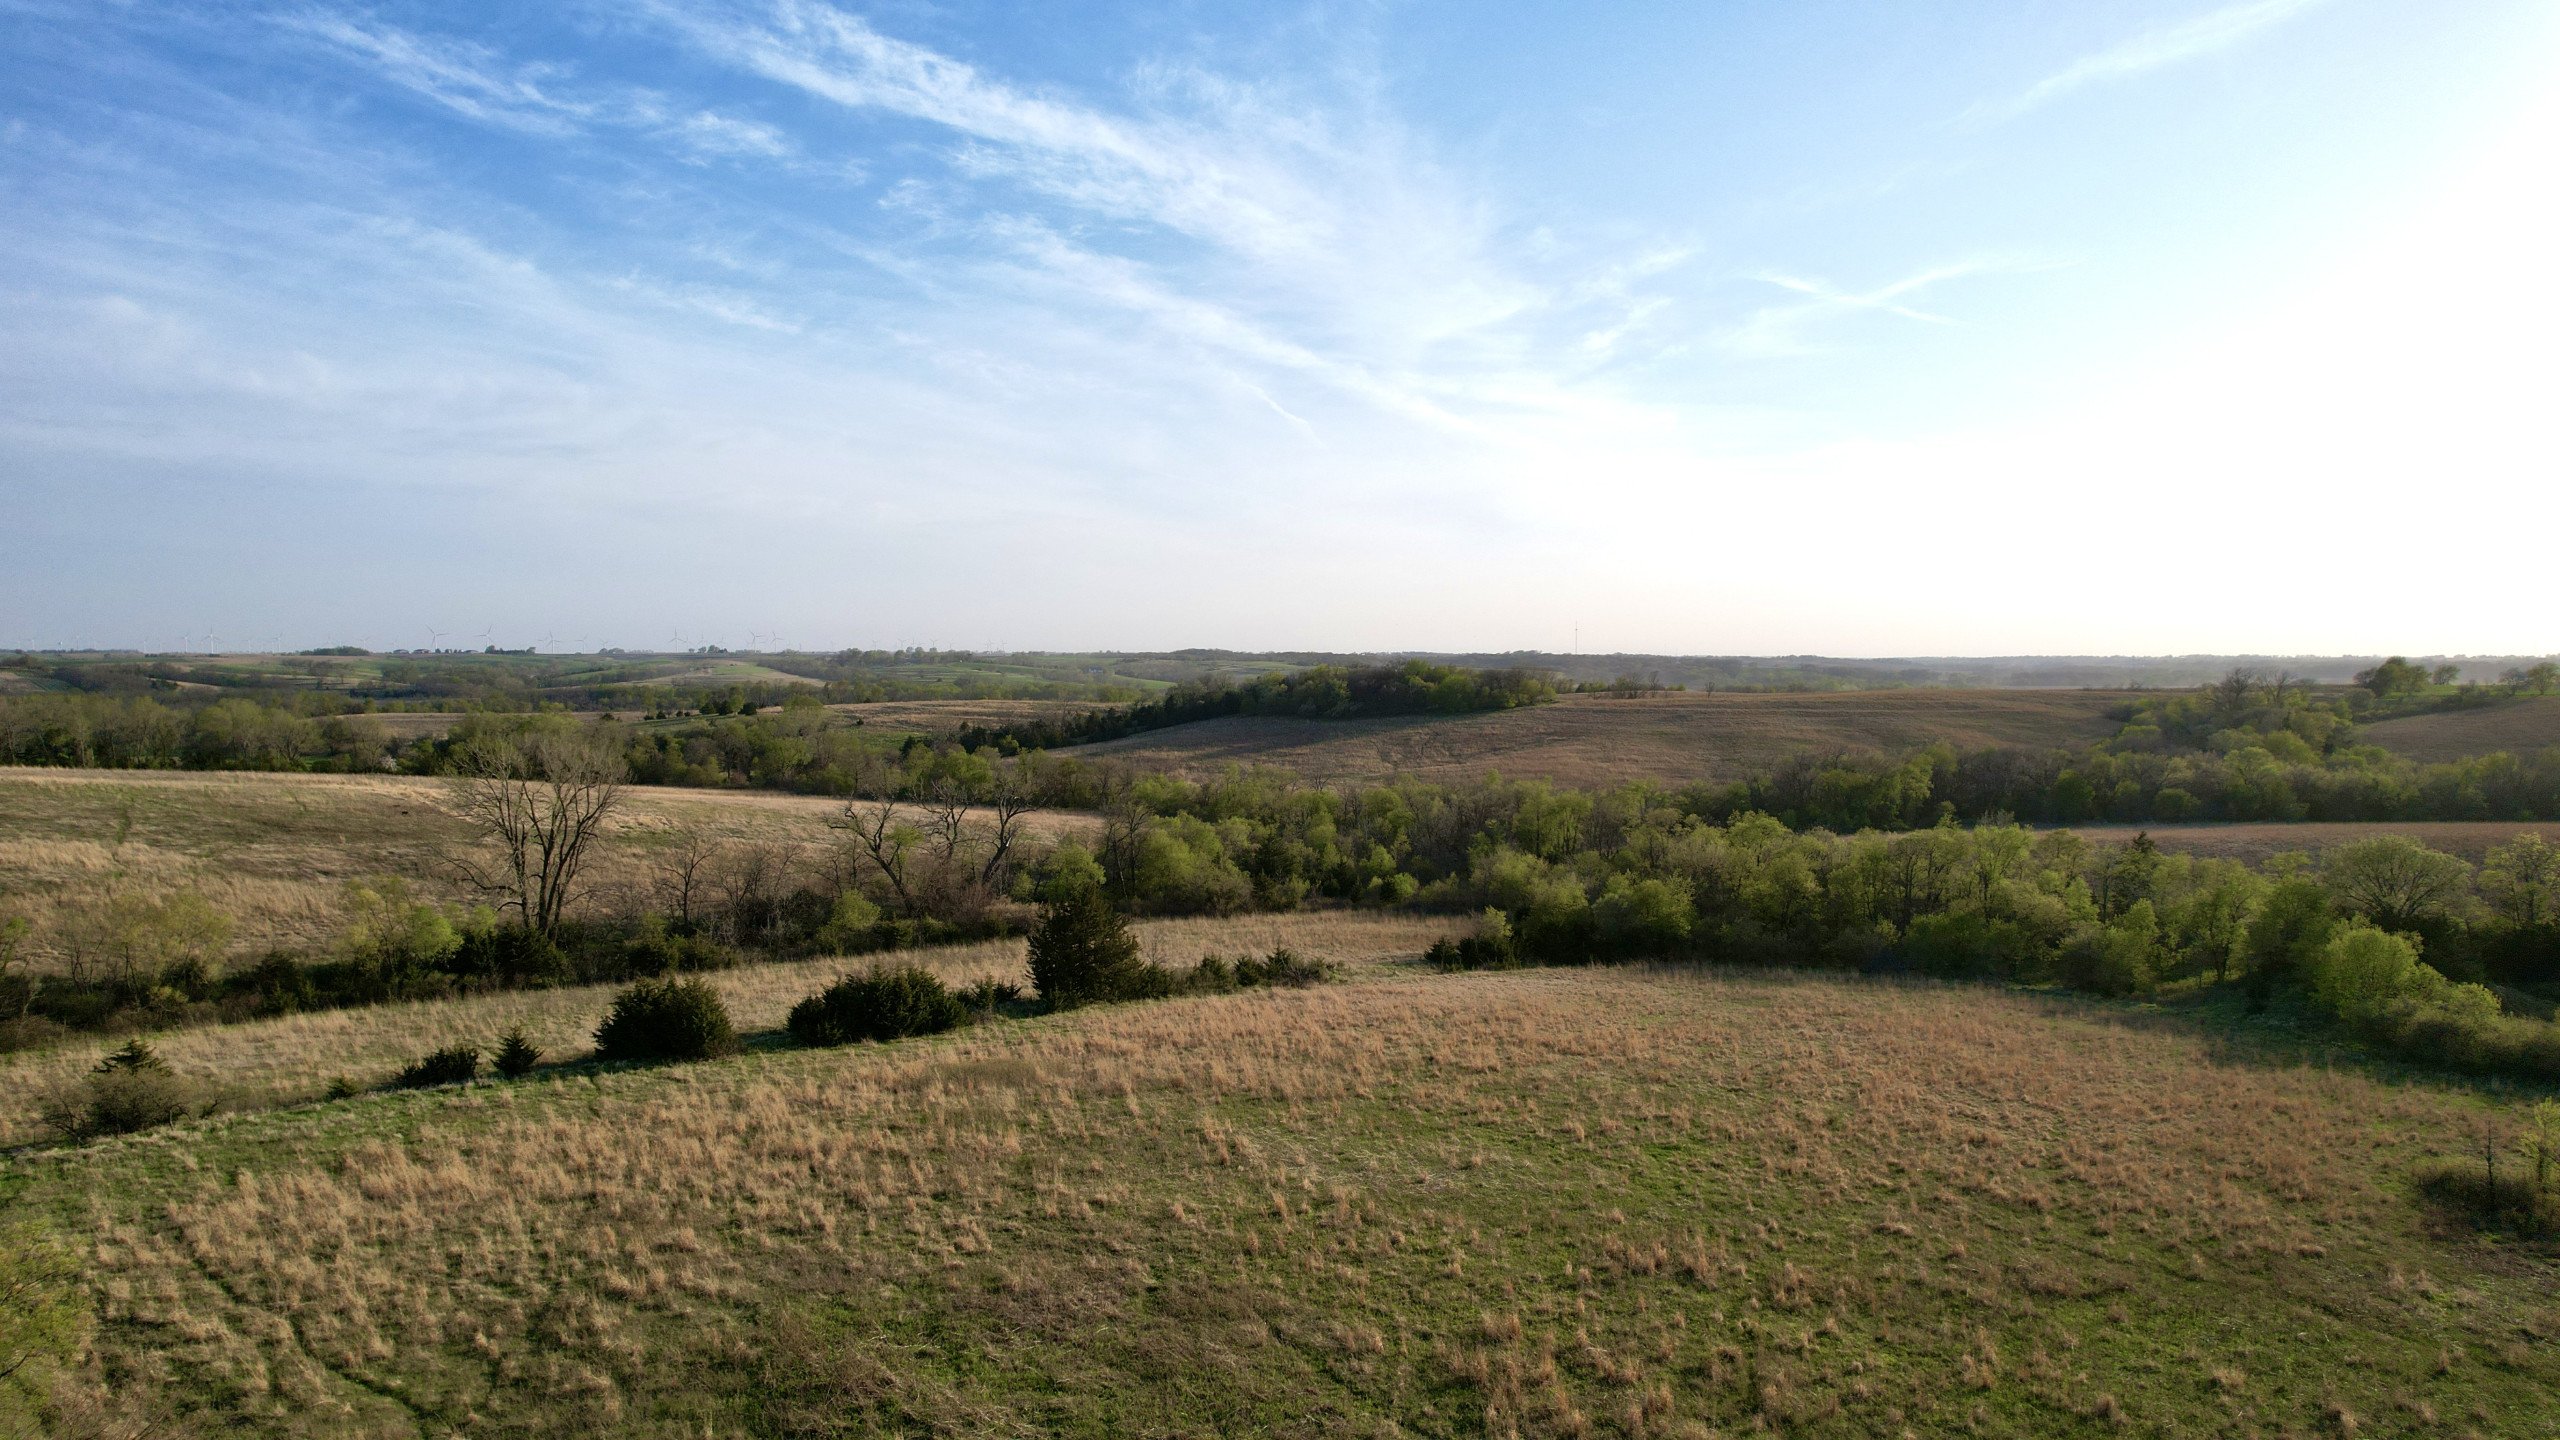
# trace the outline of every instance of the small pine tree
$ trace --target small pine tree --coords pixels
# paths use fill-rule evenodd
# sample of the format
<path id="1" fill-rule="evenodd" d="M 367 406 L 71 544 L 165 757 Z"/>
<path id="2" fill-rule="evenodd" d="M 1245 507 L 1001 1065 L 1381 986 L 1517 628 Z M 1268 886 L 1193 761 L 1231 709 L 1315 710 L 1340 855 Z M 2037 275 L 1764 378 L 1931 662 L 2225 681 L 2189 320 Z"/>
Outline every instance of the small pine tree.
<path id="1" fill-rule="evenodd" d="M 495 1051 L 493 1065 L 501 1076 L 511 1079 L 520 1078 L 529 1073 L 539 1064 L 542 1052 L 530 1042 L 519 1024 L 510 1029 L 501 1039 Z"/>
<path id="2" fill-rule="evenodd" d="M 1121 997 L 1138 988 L 1144 969 L 1136 939 L 1125 920 L 1096 886 L 1076 886 L 1059 895 L 1045 909 L 1028 942 L 1030 976 L 1041 1001 L 1054 1011 Z"/>
<path id="3" fill-rule="evenodd" d="M 145 1073 L 167 1072 L 168 1066 L 145 1041 L 138 1038 L 104 1057 L 95 1068 L 95 1074 L 106 1075 L 122 1072 Z"/>

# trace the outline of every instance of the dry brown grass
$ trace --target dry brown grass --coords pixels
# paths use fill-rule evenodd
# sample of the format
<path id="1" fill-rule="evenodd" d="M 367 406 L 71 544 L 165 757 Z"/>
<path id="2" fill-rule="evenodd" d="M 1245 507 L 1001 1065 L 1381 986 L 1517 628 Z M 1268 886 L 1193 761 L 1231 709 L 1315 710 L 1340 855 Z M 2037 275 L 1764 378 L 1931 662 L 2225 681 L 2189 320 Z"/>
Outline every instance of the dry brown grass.
<path id="1" fill-rule="evenodd" d="M 1246 716 L 1206 721 L 1076 749 L 1077 755 L 1110 756 L 1199 778 L 1232 764 L 1286 767 L 1317 783 L 1382 780 L 1401 774 L 1443 781 L 1476 778 L 1489 771 L 1580 786 L 1604 786 L 1635 779 L 1674 783 L 1738 780 L 1801 752 L 1868 749 L 1895 753 L 1943 740 L 1961 749 L 2002 745 L 2059 746 L 2106 738 L 2117 728 L 2107 713 L 2130 698 L 2117 692 L 1911 689 L 1813 694 L 1675 693 L 1634 700 L 1570 695 L 1551 705 L 1477 715 L 1331 721 Z"/>
<path id="2" fill-rule="evenodd" d="M 342 888 L 351 879 L 394 874 L 457 904 L 475 898 L 457 885 L 443 856 L 468 840 L 437 781 L 404 777 L 0 768 L 0 906 L 34 918 L 41 941 L 69 908 L 96 904 L 110 891 L 154 898 L 193 889 L 235 920 L 234 951 L 252 955 L 274 947 L 308 951 L 327 944 L 342 924 Z M 595 904 L 623 905 L 648 882 L 658 853 L 674 830 L 690 827 L 721 840 L 787 845 L 812 857 L 841 838 L 827 826 L 837 801 L 776 793 L 632 787 L 591 872 L 588 892 Z M 1029 835 L 1048 838 L 1091 829 L 1091 817 L 1053 812 L 1029 817 Z"/>
<path id="3" fill-rule="evenodd" d="M 230 1110 L 251 1110 L 316 1099 L 339 1077 L 370 1086 L 429 1051 L 456 1044 L 474 1044 L 490 1055 L 499 1036 L 519 1025 L 554 1063 L 589 1058 L 593 1032 L 619 985 L 509 991 L 447 1000 L 327 1011 L 165 1032 L 150 1042 L 179 1074 L 201 1083 Z M 1415 955 L 1458 925 L 1451 920 L 1400 914 L 1314 913 L 1146 921 L 1135 927 L 1148 960 L 1185 966 L 1208 954 L 1264 954 L 1283 945 L 1357 970 Z M 847 971 L 882 963 L 920 965 L 955 987 L 990 979 L 1028 986 L 1023 939 L 1017 938 L 882 954 L 751 965 L 707 975 L 742 1032 L 779 1030 L 790 1006 Z M 76 1035 L 45 1051 L 0 1053 L 0 1146 L 42 1138 L 38 1109 L 45 1095 L 85 1073 L 114 1042 Z"/>
<path id="4" fill-rule="evenodd" d="M 970 724 L 990 726 L 1069 717 L 1097 709 L 1111 708 L 1101 702 L 987 698 L 966 700 L 886 701 L 839 704 L 827 707 L 838 715 L 861 720 L 866 727 L 915 731 L 941 737 Z"/>
<path id="5" fill-rule="evenodd" d="M 2529 832 L 2560 843 L 2560 822 L 2481 821 L 2477 822 L 2281 822 L 2180 825 L 2140 824 L 2070 827 L 2095 842 L 2120 843 L 2146 832 L 2165 850 L 2258 863 L 2285 851 L 2313 853 L 2379 835 L 2405 835 L 2443 851 L 2478 861 L 2488 849 Z"/>
<path id="6" fill-rule="evenodd" d="M 2473 1110 L 2460 1093 L 2234 1060 L 2170 1026 L 1990 991 L 1672 972 L 1546 972 L 1414 978 L 1102 1010 L 912 1043 L 409 1096 L 209 1123 L 26 1163 L 24 1200 L 79 1238 L 103 1322 L 82 1386 L 106 1407 L 270 1434 L 1188 1433 L 1593 1435 L 2062 1433 L 2095 1421 L 2162 1433 L 2310 1433 L 2417 1398 L 2488 1433 L 2539 1433 L 2560 1380 L 2560 1322 L 2537 1266 L 2427 1229 L 2397 1178 Z"/>
<path id="7" fill-rule="evenodd" d="M 2422 763 L 2440 763 L 2504 751 L 2525 756 L 2560 744 L 2560 696 L 2518 698 L 2484 708 L 2417 715 L 2382 721 L 2363 728 L 2360 738 Z"/>

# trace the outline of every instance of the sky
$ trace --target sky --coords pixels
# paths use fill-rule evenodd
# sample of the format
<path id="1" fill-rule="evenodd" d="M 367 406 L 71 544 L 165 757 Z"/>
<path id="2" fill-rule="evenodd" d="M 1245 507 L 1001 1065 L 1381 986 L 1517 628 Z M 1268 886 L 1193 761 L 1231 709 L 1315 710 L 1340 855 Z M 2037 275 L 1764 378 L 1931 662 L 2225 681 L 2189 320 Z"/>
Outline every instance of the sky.
<path id="1" fill-rule="evenodd" d="M 0 0 L 0 646 L 730 648 L 1549 650 L 1740 654 L 2542 653 L 2560 649 L 2552 560 L 2560 523 L 2560 7 L 2543 0 L 1983 0 L 1965 5 L 1670 3 L 1083 4 L 675 0 L 517 5 Z"/>

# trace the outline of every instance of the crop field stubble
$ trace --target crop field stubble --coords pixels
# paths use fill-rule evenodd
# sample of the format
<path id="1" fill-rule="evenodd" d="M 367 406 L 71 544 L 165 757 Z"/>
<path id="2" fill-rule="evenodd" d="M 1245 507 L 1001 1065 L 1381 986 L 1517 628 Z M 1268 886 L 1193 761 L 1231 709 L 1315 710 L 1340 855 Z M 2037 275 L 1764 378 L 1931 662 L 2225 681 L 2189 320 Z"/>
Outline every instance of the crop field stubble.
<path id="1" fill-rule="evenodd" d="M 1108 756 L 1197 778 L 1211 777 L 1230 764 L 1291 769 L 1312 783 L 1385 780 L 1402 774 L 1443 781 L 1477 778 L 1492 770 L 1514 779 L 1542 778 L 1566 785 L 1605 786 L 1640 779 L 1664 784 L 1739 780 L 1805 751 L 1866 750 L 1901 752 L 1942 740 L 1961 749 L 1998 745 L 2059 746 L 2106 738 L 2118 728 L 2110 714 L 2132 698 L 2130 692 L 1908 689 L 1817 693 L 1656 693 L 1635 699 L 1573 694 L 1546 705 L 1479 714 L 1334 721 L 1245 716 L 1202 721 L 1061 752 L 1094 757 Z"/>
<path id="2" fill-rule="evenodd" d="M 2423 763 L 2440 763 L 2503 751 L 2522 756 L 2560 745 L 2560 695 L 2511 699 L 2477 709 L 2453 710 L 2380 721 L 2363 728 L 2359 738 Z"/>
<path id="3" fill-rule="evenodd" d="M 78 1238 L 101 1303 L 94 1358 L 71 1392 L 102 1415 L 162 1410 L 187 1427 L 283 1434 L 1176 1433 L 1593 1435 L 2059 1433 L 2544 1433 L 2560 1369 L 2548 1256 L 2482 1242 L 2413 1203 L 2405 1175 L 2492 1103 L 2455 1089 L 2250 1062 L 2164 1020 L 1980 989 L 1665 969 L 1422 976 L 1106 1009 L 899 1044 L 393 1096 L 232 1119 L 17 1161 L 18 1204 Z"/>

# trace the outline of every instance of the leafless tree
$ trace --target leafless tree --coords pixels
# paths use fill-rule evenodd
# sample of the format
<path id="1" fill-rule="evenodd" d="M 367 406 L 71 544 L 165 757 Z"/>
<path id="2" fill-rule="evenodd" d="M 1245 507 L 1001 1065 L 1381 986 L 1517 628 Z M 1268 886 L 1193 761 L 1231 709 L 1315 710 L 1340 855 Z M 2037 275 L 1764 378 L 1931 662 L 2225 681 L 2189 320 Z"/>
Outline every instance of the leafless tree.
<path id="1" fill-rule="evenodd" d="M 1005 883 L 1010 853 L 1020 834 L 1022 817 L 1035 807 L 1038 799 L 1037 788 L 1019 765 L 1000 768 L 986 798 L 987 807 L 992 811 L 995 822 L 988 855 L 980 873 L 980 882 L 992 889 L 1001 890 Z"/>
<path id="2" fill-rule="evenodd" d="M 546 936 L 554 934 L 572 897 L 594 841 L 620 800 L 626 767 L 620 754 L 593 736 L 548 731 L 527 735 L 483 734 L 457 749 L 448 783 L 456 811 L 491 853 L 462 857 L 454 863 L 464 880 L 485 894 L 499 897 L 502 909 L 514 910 L 525 928 Z"/>
<path id="3" fill-rule="evenodd" d="M 910 877 L 912 852 L 922 837 L 914 826 L 905 822 L 893 797 L 885 795 L 875 799 L 848 797 L 839 816 L 829 823 L 850 833 L 859 852 L 891 888 L 902 914 L 912 916 L 917 912 Z"/>
<path id="4" fill-rule="evenodd" d="M 695 828 L 687 827 L 672 832 L 667 848 L 659 856 L 655 875 L 660 903 L 672 909 L 680 922 L 690 927 L 697 919 L 695 908 L 705 896 L 722 850 L 719 843 Z"/>
<path id="5" fill-rule="evenodd" d="M 798 857 L 798 847 L 785 841 L 742 845 L 732 851 L 720 875 L 726 909 L 739 944 L 772 944 L 782 927 L 785 900 L 790 894 Z"/>

